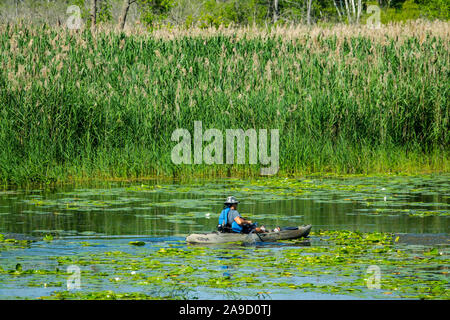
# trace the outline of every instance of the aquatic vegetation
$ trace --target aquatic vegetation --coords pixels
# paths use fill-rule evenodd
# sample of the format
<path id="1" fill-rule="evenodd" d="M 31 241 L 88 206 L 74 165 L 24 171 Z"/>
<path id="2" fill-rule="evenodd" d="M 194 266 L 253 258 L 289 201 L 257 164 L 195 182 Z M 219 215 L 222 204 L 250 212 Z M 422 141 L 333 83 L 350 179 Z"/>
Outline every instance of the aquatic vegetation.
<path id="1" fill-rule="evenodd" d="M 2 234 L 0 232 L 0 252 L 3 251 L 11 249 L 16 249 L 25 248 L 29 246 L 32 241 L 30 240 L 24 240 L 6 237 Z"/>
<path id="2" fill-rule="evenodd" d="M 378 298 L 449 299 L 448 279 L 449 251 L 446 247 L 423 246 L 415 249 L 404 246 L 398 236 L 389 233 L 317 230 L 310 235 L 311 246 L 302 246 L 295 240 L 284 241 L 279 246 L 188 246 L 182 241 L 169 243 L 162 246 L 150 246 L 108 251 L 101 250 L 49 258 L 57 263 L 42 269 L 25 269 L 22 265 L 0 271 L 0 281 L 7 283 L 13 281 L 25 281 L 29 287 L 41 287 L 50 293 L 40 298 L 47 299 L 173 299 L 234 296 L 245 297 L 264 294 L 265 298 L 298 295 L 306 293 L 348 295 L 365 298 Z M 76 265 L 80 267 L 83 286 L 81 290 L 68 291 L 63 287 L 69 273 L 65 272 L 67 265 Z M 367 271 L 368 267 L 376 265 L 381 269 L 380 289 L 368 289 L 367 282 L 370 275 Z"/>
<path id="3" fill-rule="evenodd" d="M 371 299 L 449 299 L 448 275 L 449 259 L 447 227 L 448 212 L 448 175 L 437 176 L 347 177 L 335 178 L 315 176 L 300 178 L 198 181 L 188 185 L 181 183 L 164 184 L 154 181 L 154 188 L 140 182 L 99 184 L 96 188 L 70 187 L 47 194 L 39 190 L 23 191 L 0 195 L 0 210 L 13 212 L 0 221 L 0 228 L 32 234 L 36 237 L 20 234 L 0 235 L 0 297 L 11 298 L 16 288 L 29 289 L 23 297 L 53 299 L 155 299 L 164 297 L 168 299 L 198 298 L 202 299 L 245 298 L 280 299 L 293 297 L 304 298 L 341 298 L 346 296 Z M 185 244 L 184 236 L 195 231 L 209 231 L 215 228 L 224 197 L 231 190 L 242 201 L 240 207 L 243 215 L 268 226 L 285 226 L 306 222 L 316 225 L 308 240 L 286 240 L 275 243 L 233 244 L 202 246 Z M 69 265 L 80 268 L 81 290 L 68 290 Z M 380 277 L 379 289 L 367 287 L 374 280 L 370 267 L 379 267 Z M 42 241 L 47 234 L 53 241 Z M 423 218 L 412 215 L 423 212 Z M 52 212 L 68 213 L 63 216 Z"/>
<path id="4" fill-rule="evenodd" d="M 49 297 L 42 297 L 39 299 L 49 299 L 66 300 L 70 299 L 81 300 L 155 300 L 174 299 L 175 297 L 171 296 L 151 295 L 139 292 L 126 293 L 122 293 L 111 291 L 87 292 L 80 292 L 60 291 Z M 178 297 L 178 299 L 182 299 L 184 297 Z"/>
<path id="5" fill-rule="evenodd" d="M 194 181 L 188 184 L 176 181 L 166 185 L 155 181 L 151 193 L 140 190 L 143 183 L 106 182 L 91 188 L 67 186 L 67 190 L 57 190 L 51 197 L 42 192 L 5 194 L 2 203 L 20 203 L 20 212 L 11 211 L 9 205 L 0 211 L 17 213 L 6 215 L 2 220 L 4 226 L 25 220 L 29 233 L 43 238 L 47 233 L 54 237 L 75 236 L 99 236 L 111 234 L 152 234 L 181 236 L 189 233 L 215 230 L 218 216 L 222 208 L 223 198 L 230 192 L 241 200 L 240 211 L 243 216 L 267 227 L 300 225 L 309 223 L 327 225 L 344 224 L 344 228 L 357 229 L 360 223 L 372 223 L 377 216 L 385 231 L 406 232 L 404 216 L 418 220 L 408 220 L 418 233 L 430 232 L 431 228 L 437 232 L 446 232 L 450 210 L 447 194 L 450 190 L 448 174 L 437 175 L 406 176 L 350 176 L 338 178 L 323 177 L 252 179 L 245 180 L 225 179 L 206 181 Z M 72 222 L 80 218 L 87 227 L 79 229 Z M 145 186 L 151 186 L 147 180 Z"/>
<path id="6" fill-rule="evenodd" d="M 43 240 L 49 242 L 53 241 L 54 237 L 52 235 L 48 234 L 44 236 Z"/>
<path id="7" fill-rule="evenodd" d="M 345 173 L 448 172 L 449 166 L 447 101 L 448 97 L 448 32 L 448 22 L 404 27 L 386 26 L 380 31 L 368 31 L 364 28 L 352 29 L 354 33 L 341 34 L 341 27 L 292 32 L 292 28 L 279 28 L 273 32 L 241 30 L 230 31 L 222 30 L 194 35 L 181 30 L 160 35 L 99 32 L 93 35 L 87 30 L 75 33 L 65 29 L 17 25 L 0 25 L 0 112 L 2 116 L 0 124 L 0 180 L 7 184 L 50 183 L 78 180 L 114 178 L 136 179 L 140 177 L 259 176 L 260 165 L 214 165 L 178 166 L 171 162 L 171 134 L 177 128 L 192 129 L 194 120 L 202 121 L 206 127 L 222 130 L 235 127 L 280 130 L 280 175 L 319 173 Z"/>
<path id="8" fill-rule="evenodd" d="M 133 241 L 129 242 L 130 245 L 139 246 L 144 246 L 145 244 L 145 242 L 141 241 Z"/>

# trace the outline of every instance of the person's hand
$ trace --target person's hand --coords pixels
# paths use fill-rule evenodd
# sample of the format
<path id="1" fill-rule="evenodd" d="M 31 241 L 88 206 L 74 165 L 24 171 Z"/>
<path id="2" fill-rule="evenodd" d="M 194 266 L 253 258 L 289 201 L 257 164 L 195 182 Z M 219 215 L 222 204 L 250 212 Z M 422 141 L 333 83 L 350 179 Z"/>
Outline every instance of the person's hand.
<path id="1" fill-rule="evenodd" d="M 247 220 L 248 224 L 252 224 L 252 221 L 251 220 Z"/>

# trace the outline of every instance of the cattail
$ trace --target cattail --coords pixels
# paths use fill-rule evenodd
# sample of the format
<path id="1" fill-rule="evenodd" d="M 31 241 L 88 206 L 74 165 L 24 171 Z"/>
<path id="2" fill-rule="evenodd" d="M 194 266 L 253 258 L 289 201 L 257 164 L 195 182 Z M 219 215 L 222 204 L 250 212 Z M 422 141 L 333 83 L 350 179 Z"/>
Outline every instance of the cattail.
<path id="1" fill-rule="evenodd" d="M 170 172 L 170 139 L 174 128 L 190 128 L 194 118 L 207 121 L 210 128 L 230 128 L 239 125 L 243 128 L 272 128 L 280 130 L 280 155 L 282 169 L 293 172 L 298 168 L 307 168 L 311 171 L 364 172 L 379 160 L 376 151 L 393 156 L 382 165 L 400 170 L 398 155 L 404 155 L 406 150 L 415 152 L 429 164 L 433 150 L 446 150 L 449 141 L 447 95 L 450 36 L 447 22 L 420 22 L 414 23 L 383 25 L 380 30 L 343 25 L 326 28 L 317 26 L 276 27 L 269 32 L 263 28 L 233 26 L 228 28 L 156 29 L 150 34 L 142 28 L 127 28 L 125 40 L 120 32 L 100 27 L 94 36 L 89 32 L 35 27 L 22 25 L 8 30 L 0 25 L 0 67 L 5 76 L 0 81 L 0 99 L 6 107 L 0 116 L 4 123 L 19 125 L 0 126 L 0 148 L 7 150 L 16 161 L 0 163 L 0 173 L 12 178 L 16 172 L 28 172 L 32 167 L 44 177 L 55 167 L 60 172 L 77 161 L 84 163 L 96 175 L 118 170 L 115 165 L 122 162 L 124 172 L 132 172 L 138 176 L 151 166 L 160 173 L 165 164 Z M 111 162 L 103 168 L 97 161 L 97 157 Z M 448 155 L 443 154 L 440 159 L 447 161 Z"/>

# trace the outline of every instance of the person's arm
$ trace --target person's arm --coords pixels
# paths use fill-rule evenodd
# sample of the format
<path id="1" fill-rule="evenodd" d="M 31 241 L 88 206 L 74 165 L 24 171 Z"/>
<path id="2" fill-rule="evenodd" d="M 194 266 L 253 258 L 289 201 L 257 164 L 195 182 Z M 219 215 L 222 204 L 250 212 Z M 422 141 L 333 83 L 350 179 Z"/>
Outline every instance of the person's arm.
<path id="1" fill-rule="evenodd" d="M 246 220 L 241 217 L 238 216 L 233 220 L 240 225 L 246 224 L 250 224 L 253 223 L 249 220 Z"/>

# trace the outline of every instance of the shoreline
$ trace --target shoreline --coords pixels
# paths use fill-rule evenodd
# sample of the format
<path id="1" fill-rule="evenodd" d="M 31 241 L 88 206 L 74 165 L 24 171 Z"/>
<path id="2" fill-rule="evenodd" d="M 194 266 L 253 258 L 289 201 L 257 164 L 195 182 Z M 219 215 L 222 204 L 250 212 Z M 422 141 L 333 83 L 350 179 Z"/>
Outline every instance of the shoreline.
<path id="1" fill-rule="evenodd" d="M 253 169 L 253 173 L 238 171 L 234 171 L 230 176 L 225 172 L 220 173 L 214 172 L 205 173 L 197 172 L 195 173 L 185 172 L 175 176 L 168 174 L 150 174 L 132 177 L 118 176 L 97 175 L 88 177 L 87 175 L 77 176 L 71 176 L 60 180 L 49 182 L 33 182 L 29 181 L 19 184 L 0 183 L 0 190 L 6 191 L 20 189 L 27 189 L 37 187 L 42 187 L 52 189 L 67 186 L 84 186 L 103 185 L 109 183 L 132 183 L 152 181 L 156 184 L 165 183 L 173 183 L 188 184 L 191 182 L 201 181 L 203 182 L 219 180 L 265 180 L 288 179 L 307 179 L 311 178 L 336 179 L 366 178 L 389 177 L 411 177 L 422 176 L 445 175 L 450 174 L 450 170 L 426 170 L 404 171 L 382 172 L 376 171 L 365 173 L 345 173 L 320 171 L 314 172 L 285 172 L 281 171 L 277 174 L 270 176 L 265 176 L 258 174 L 259 169 Z"/>

